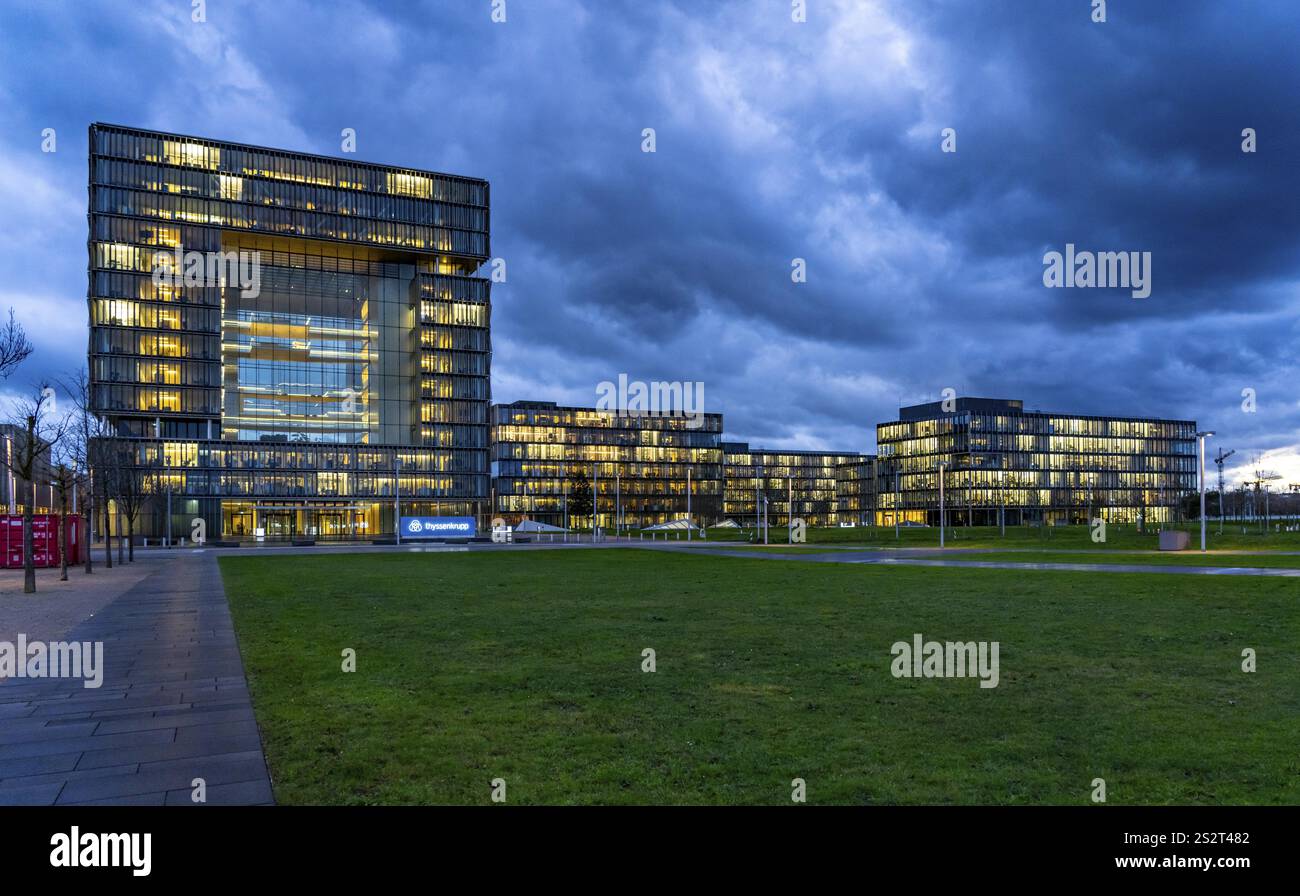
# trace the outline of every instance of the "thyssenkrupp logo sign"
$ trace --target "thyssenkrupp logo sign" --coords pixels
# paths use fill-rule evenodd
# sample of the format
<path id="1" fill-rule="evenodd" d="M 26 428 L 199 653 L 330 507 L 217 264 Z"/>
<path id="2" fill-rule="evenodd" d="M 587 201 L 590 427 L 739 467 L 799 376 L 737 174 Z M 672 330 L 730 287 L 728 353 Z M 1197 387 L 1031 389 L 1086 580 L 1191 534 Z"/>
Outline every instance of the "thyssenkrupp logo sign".
<path id="1" fill-rule="evenodd" d="M 404 538 L 458 537 L 467 539 L 476 535 L 476 525 L 474 517 L 401 517 L 401 527 Z"/>

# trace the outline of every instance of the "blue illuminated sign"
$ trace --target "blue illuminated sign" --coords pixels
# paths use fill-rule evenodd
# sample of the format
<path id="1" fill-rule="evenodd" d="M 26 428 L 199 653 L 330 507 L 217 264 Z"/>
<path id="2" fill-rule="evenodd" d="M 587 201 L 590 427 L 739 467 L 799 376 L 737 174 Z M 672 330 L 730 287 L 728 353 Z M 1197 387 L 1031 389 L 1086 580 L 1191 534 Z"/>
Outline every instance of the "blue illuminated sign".
<path id="1" fill-rule="evenodd" d="M 467 538 L 474 537 L 476 533 L 476 523 L 473 517 L 405 517 L 401 517 L 401 534 L 403 538 Z"/>

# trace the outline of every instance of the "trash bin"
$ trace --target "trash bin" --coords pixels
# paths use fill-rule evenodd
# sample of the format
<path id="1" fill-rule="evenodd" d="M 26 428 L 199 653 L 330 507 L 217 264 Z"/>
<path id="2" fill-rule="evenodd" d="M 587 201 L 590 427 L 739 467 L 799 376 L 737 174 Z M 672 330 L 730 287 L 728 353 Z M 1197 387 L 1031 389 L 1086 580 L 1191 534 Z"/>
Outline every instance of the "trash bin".
<path id="1" fill-rule="evenodd" d="M 1159 550 L 1164 551 L 1176 551 L 1187 550 L 1189 543 L 1189 533 L 1179 530 L 1165 530 L 1160 532 L 1159 537 Z"/>

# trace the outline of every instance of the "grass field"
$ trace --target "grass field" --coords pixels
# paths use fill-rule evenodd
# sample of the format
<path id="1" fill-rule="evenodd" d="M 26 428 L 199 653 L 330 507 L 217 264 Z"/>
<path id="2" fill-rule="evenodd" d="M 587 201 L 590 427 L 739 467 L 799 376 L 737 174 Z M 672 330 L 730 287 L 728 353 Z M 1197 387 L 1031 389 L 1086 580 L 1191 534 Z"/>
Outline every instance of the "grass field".
<path id="1" fill-rule="evenodd" d="M 221 563 L 278 800 L 288 804 L 489 803 L 490 781 L 505 778 L 509 803 L 790 804 L 791 778 L 806 779 L 809 803 L 1089 804 L 1093 778 L 1106 779 L 1109 803 L 1300 803 L 1300 762 L 1294 721 L 1300 716 L 1300 589 L 1294 579 L 1003 571 L 827 565 L 630 550 L 574 550 L 222 558 Z M 899 679 L 890 675 L 890 646 L 918 632 L 937 640 L 999 640 L 1000 686 L 982 690 L 975 679 Z M 340 672 L 342 649 L 357 651 L 357 672 Z M 1258 652 L 1258 672 L 1241 671 L 1241 651 Z M 657 672 L 641 672 L 643 648 L 656 650 Z"/>

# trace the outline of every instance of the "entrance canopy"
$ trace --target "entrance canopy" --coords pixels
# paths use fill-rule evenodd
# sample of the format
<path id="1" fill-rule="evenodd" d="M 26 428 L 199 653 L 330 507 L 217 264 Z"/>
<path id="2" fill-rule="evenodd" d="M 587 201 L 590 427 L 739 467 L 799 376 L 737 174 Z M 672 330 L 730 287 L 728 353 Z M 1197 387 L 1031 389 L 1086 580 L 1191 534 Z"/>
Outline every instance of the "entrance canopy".
<path id="1" fill-rule="evenodd" d="M 690 530 L 699 531 L 699 527 L 685 519 L 679 519 L 647 527 L 643 531 L 683 531 Z"/>
<path id="2" fill-rule="evenodd" d="M 514 532 L 526 534 L 533 533 L 560 533 L 568 531 L 560 527 L 532 520 L 526 520 L 514 527 Z"/>

